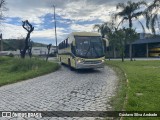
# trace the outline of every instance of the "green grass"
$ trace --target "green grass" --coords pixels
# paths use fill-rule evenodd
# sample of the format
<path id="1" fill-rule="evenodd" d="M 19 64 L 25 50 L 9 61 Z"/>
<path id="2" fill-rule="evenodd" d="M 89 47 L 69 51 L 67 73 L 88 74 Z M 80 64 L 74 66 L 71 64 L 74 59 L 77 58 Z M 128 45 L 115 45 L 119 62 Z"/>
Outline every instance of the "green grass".
<path id="1" fill-rule="evenodd" d="M 127 74 L 128 84 L 128 88 L 126 85 L 122 85 L 126 83 L 120 81 L 120 83 L 119 88 L 116 97 L 120 99 L 120 100 L 114 98 L 113 103 L 115 110 L 119 110 L 121 106 L 116 105 L 119 104 L 123 104 L 124 102 L 125 101 L 120 101 L 123 100 L 125 98 L 125 93 L 126 93 L 128 97 L 127 103 L 126 103 L 125 107 L 124 107 L 126 111 L 159 111 L 160 109 L 160 61 L 133 61 L 135 62 L 127 61 L 123 62 L 119 61 L 107 61 L 106 64 L 113 67 L 114 68 L 116 68 L 121 71 L 120 75 L 118 75 L 120 78 L 120 80 L 125 81 L 123 76 L 122 73 L 124 74 L 125 73 Z M 148 118 L 135 118 L 138 119 L 150 119 Z M 124 118 L 127 119 L 133 119 L 131 118 Z M 152 119 L 154 118 L 149 118 Z"/>
<path id="2" fill-rule="evenodd" d="M 116 96 L 115 96 L 111 99 L 111 103 L 113 107 L 113 109 L 115 109 L 117 111 L 121 111 L 123 108 L 124 104 L 123 104 L 125 100 L 127 88 L 126 86 L 127 86 L 126 82 L 126 78 L 124 74 L 123 70 L 122 70 L 118 67 L 111 65 L 109 65 L 116 73 L 119 79 L 118 83 L 117 92 Z"/>
<path id="3" fill-rule="evenodd" d="M 47 62 L 43 60 L 40 60 L 36 58 L 30 59 L 22 59 L 18 58 L 4 57 L 0 57 L 0 86 L 8 84 L 13 83 L 24 80 L 31 78 L 33 78 L 42 75 L 52 72 L 58 69 L 59 67 L 60 66 L 56 63 L 52 62 Z"/>

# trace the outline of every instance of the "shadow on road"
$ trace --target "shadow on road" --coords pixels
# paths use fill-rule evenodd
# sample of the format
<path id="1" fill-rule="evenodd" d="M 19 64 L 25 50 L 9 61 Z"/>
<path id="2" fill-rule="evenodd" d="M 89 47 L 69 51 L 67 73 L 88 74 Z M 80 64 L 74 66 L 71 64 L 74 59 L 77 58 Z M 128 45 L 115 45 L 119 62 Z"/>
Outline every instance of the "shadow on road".
<path id="1" fill-rule="evenodd" d="M 74 70 L 74 72 L 82 74 L 87 74 L 92 73 L 96 73 L 100 72 L 98 73 L 102 72 L 98 69 L 80 69 L 78 70 Z"/>
<path id="2" fill-rule="evenodd" d="M 72 72 L 78 73 L 81 74 L 86 74 L 93 73 L 91 74 L 96 73 L 100 73 L 102 69 L 73 69 Z M 70 69 L 69 66 L 68 66 L 64 64 L 61 65 L 71 71 Z"/>

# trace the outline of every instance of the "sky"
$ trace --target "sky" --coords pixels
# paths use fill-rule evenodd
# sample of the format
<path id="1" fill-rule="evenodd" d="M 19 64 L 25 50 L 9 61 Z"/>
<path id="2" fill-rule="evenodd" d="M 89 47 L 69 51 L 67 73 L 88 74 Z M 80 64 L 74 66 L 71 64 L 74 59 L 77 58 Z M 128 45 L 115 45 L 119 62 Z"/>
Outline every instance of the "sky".
<path id="1" fill-rule="evenodd" d="M 62 41 L 67 37 L 69 33 L 77 31 L 81 32 L 82 31 L 93 32 L 97 32 L 97 30 L 92 28 L 96 24 L 102 24 L 102 23 L 110 21 L 110 20 L 112 13 L 113 13 L 117 12 L 116 7 L 117 3 L 125 3 L 129 0 L 6 0 L 7 3 L 6 6 L 9 10 L 4 13 L 5 17 L 5 19 L 0 27 L 4 39 L 20 39 L 26 37 L 27 32 L 22 27 L 22 21 L 28 20 L 34 27 L 35 28 L 33 32 L 31 34 L 31 39 L 32 41 L 46 44 L 50 44 L 55 45 L 54 19 L 54 11 L 53 4 L 55 7 L 55 11 L 57 31 L 57 35 L 58 43 Z M 135 21 L 133 21 L 133 25 L 137 32 L 143 32 L 143 31 L 139 23 Z M 141 17 L 140 20 L 144 25 L 145 27 L 145 20 Z M 121 27 L 125 26 L 129 26 L 128 25 L 126 21 Z M 152 2 L 154 0 L 145 0 L 148 2 Z M 138 0 L 133 0 L 134 3 Z M 120 17 L 119 19 L 116 21 L 120 21 Z"/>

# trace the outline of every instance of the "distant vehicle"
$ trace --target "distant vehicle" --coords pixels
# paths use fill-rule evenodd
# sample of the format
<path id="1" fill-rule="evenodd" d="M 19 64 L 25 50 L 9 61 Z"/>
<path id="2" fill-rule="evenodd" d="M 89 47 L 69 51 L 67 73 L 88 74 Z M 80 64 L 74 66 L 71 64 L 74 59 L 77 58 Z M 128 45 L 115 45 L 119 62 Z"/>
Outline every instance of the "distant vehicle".
<path id="1" fill-rule="evenodd" d="M 102 68 L 104 67 L 105 57 L 105 50 L 108 43 L 107 39 L 102 39 L 101 35 L 97 33 L 87 32 L 74 32 L 70 34 L 69 35 L 64 41 L 62 41 L 58 46 L 58 58 L 60 62 L 65 64 L 68 65 L 71 69 L 75 68 L 73 69 L 96 68 Z"/>
<path id="2" fill-rule="evenodd" d="M 158 48 L 153 48 L 149 49 L 149 56 L 152 57 L 160 57 L 160 47 L 156 47 Z"/>

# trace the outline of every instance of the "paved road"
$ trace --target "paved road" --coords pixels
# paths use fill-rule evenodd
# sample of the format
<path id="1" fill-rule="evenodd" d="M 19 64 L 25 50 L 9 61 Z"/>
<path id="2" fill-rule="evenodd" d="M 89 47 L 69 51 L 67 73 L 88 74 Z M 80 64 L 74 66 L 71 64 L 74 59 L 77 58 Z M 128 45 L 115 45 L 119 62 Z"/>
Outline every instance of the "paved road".
<path id="1" fill-rule="evenodd" d="M 39 77 L 25 81 L 6 86 L 0 87 L 0 111 L 37 111 L 35 110 L 42 111 L 96 111 L 100 111 L 111 110 L 112 108 L 108 103 L 110 99 L 114 94 L 116 87 L 117 83 L 117 79 L 114 71 L 106 66 L 104 69 L 95 70 L 71 71 L 66 67 L 62 66 L 59 70 L 50 74 Z M 51 118 L 50 119 L 56 120 L 59 118 Z M 82 117 L 78 119 L 83 119 Z M 48 120 L 48 118 L 44 118 L 46 119 Z"/>

